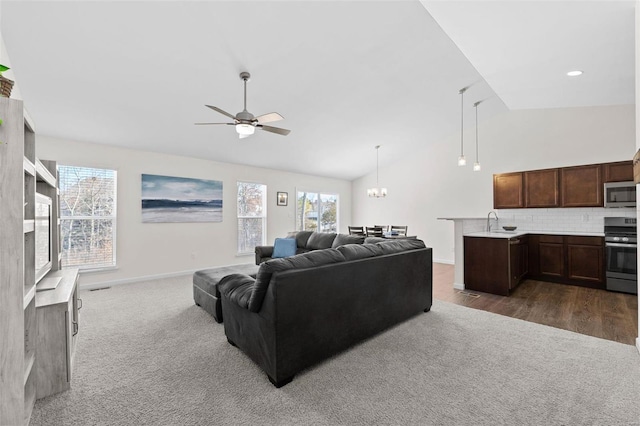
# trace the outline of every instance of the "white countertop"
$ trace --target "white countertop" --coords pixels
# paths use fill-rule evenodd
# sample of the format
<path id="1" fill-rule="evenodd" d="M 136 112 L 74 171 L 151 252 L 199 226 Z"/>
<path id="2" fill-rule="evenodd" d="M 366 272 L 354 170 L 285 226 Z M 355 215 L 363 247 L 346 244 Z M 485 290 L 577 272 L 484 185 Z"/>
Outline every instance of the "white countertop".
<path id="1" fill-rule="evenodd" d="M 463 236 L 494 238 L 513 238 L 530 234 L 553 235 L 585 236 L 593 236 L 604 237 L 604 233 L 592 232 L 564 231 L 521 231 L 517 230 L 515 231 L 499 231 L 485 232 L 487 231 L 467 233 Z"/>

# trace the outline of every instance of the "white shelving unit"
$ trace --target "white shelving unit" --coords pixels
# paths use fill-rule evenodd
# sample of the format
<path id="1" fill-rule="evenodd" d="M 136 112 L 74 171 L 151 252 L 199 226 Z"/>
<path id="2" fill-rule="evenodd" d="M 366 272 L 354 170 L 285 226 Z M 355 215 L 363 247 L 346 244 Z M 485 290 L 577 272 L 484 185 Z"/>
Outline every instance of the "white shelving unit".
<path id="1" fill-rule="evenodd" d="M 35 230 L 35 203 L 36 189 L 52 198 L 52 270 L 60 269 L 59 254 L 58 196 L 54 162 L 39 162 L 36 157 L 34 125 L 24 110 L 22 101 L 0 97 L 0 119 L 4 120 L 0 128 L 0 343 L 0 425 L 15 425 L 28 424 L 35 403 L 37 382 L 35 365 L 37 360 L 38 332 L 36 311 Z"/>

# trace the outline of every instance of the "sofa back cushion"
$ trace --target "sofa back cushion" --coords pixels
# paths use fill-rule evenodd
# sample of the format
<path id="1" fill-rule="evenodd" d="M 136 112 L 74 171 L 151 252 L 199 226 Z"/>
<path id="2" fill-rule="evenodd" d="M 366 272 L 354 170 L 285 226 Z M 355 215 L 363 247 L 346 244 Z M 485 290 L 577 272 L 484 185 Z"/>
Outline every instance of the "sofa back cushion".
<path id="1" fill-rule="evenodd" d="M 378 245 L 374 244 L 349 244 L 347 245 L 343 245 L 337 248 L 343 255 L 347 261 L 367 258 L 377 256 L 383 254 L 382 249 Z"/>
<path id="2" fill-rule="evenodd" d="M 344 257 L 337 249 L 329 249 L 323 250 L 317 250 L 291 257 L 270 260 L 261 264 L 257 274 L 256 279 L 250 299 L 248 308 L 252 312 L 258 312 L 260 309 L 269 284 L 271 280 L 273 273 L 287 270 L 308 268 L 346 261 Z"/>
<path id="3" fill-rule="evenodd" d="M 308 240 L 306 248 L 314 250 L 325 249 L 331 248 L 335 238 L 336 238 L 336 233 L 329 233 L 313 232 L 310 236 Z"/>
<path id="4" fill-rule="evenodd" d="M 332 248 L 336 248 L 343 245 L 350 244 L 363 244 L 365 239 L 365 235 L 354 235 L 340 234 L 339 232 L 336 236 L 332 244 Z"/>
<path id="5" fill-rule="evenodd" d="M 426 247 L 423 241 L 418 239 L 398 239 L 385 242 L 376 243 L 376 245 L 380 247 L 382 251 L 382 254 L 390 254 L 397 253 L 410 250 L 420 249 Z"/>
<path id="6" fill-rule="evenodd" d="M 287 238 L 294 238 L 296 239 L 296 243 L 298 248 L 307 248 L 307 243 L 310 237 L 314 232 L 312 231 L 293 231 L 295 232 L 290 232 L 287 234 Z"/>
<path id="7" fill-rule="evenodd" d="M 296 254 L 296 240 L 293 238 L 276 238 L 275 240 L 272 258 L 283 258 L 293 256 Z"/>

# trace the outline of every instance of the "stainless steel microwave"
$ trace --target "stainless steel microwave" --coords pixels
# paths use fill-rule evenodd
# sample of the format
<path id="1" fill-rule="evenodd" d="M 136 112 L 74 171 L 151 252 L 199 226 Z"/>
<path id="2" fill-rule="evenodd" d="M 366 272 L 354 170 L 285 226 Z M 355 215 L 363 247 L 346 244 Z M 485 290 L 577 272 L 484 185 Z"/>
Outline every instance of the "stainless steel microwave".
<path id="1" fill-rule="evenodd" d="M 624 182 L 618 182 L 604 183 L 604 207 L 608 208 L 625 207 L 636 207 L 636 184 L 632 181 L 626 181 Z"/>

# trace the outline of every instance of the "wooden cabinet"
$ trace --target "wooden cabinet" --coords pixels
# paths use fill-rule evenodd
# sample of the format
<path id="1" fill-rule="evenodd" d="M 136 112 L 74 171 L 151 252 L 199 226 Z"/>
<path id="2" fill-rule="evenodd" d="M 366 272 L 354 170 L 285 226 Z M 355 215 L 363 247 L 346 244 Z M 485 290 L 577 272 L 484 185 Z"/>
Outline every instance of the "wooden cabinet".
<path id="1" fill-rule="evenodd" d="M 559 207 L 559 178 L 560 176 L 559 169 L 546 169 L 542 170 L 528 171 L 524 172 L 524 185 L 525 207 L 534 208 Z"/>
<path id="2" fill-rule="evenodd" d="M 507 296 L 515 289 L 517 285 L 528 272 L 528 246 L 526 237 L 508 239 L 504 238 L 464 237 L 464 273 L 465 289 Z"/>
<path id="3" fill-rule="evenodd" d="M 621 162 L 606 163 L 603 165 L 604 171 L 604 182 L 614 182 L 633 181 L 633 165 L 632 161 L 623 161 Z"/>
<path id="4" fill-rule="evenodd" d="M 596 288 L 604 288 L 605 281 L 604 244 L 604 237 L 578 236 L 546 235 L 530 235 L 529 240 L 529 259 L 531 267 L 528 275 L 532 278 L 547 281 L 578 285 Z"/>
<path id="5" fill-rule="evenodd" d="M 602 167 L 599 163 L 595 165 L 569 167 L 561 169 L 561 207 L 602 207 L 604 202 L 603 195 L 603 188 Z"/>
<path id="6" fill-rule="evenodd" d="M 568 236 L 567 241 L 567 278 L 571 280 L 578 280 L 582 282 L 591 282 L 599 286 L 605 282 L 605 274 L 604 245 L 601 237 L 584 237 Z"/>
<path id="7" fill-rule="evenodd" d="M 633 167 L 631 161 L 623 161 L 609 163 L 508 173 L 494 174 L 493 191 L 495 209 L 530 208 L 575 207 L 603 207 L 604 203 L 603 183 L 608 182 L 633 181 Z"/>
<path id="8" fill-rule="evenodd" d="M 36 304 L 38 328 L 38 353 L 36 359 L 36 399 L 42 398 L 69 389 L 72 375 L 75 350 L 79 328 L 77 287 L 78 269 L 65 269 L 49 274 L 47 278 L 52 279 L 60 278 L 60 282 L 55 289 L 36 293 Z"/>
<path id="9" fill-rule="evenodd" d="M 523 172 L 518 172 L 516 173 L 507 173 L 494 175 L 494 208 L 497 209 L 520 208 L 524 207 L 523 186 Z"/>

